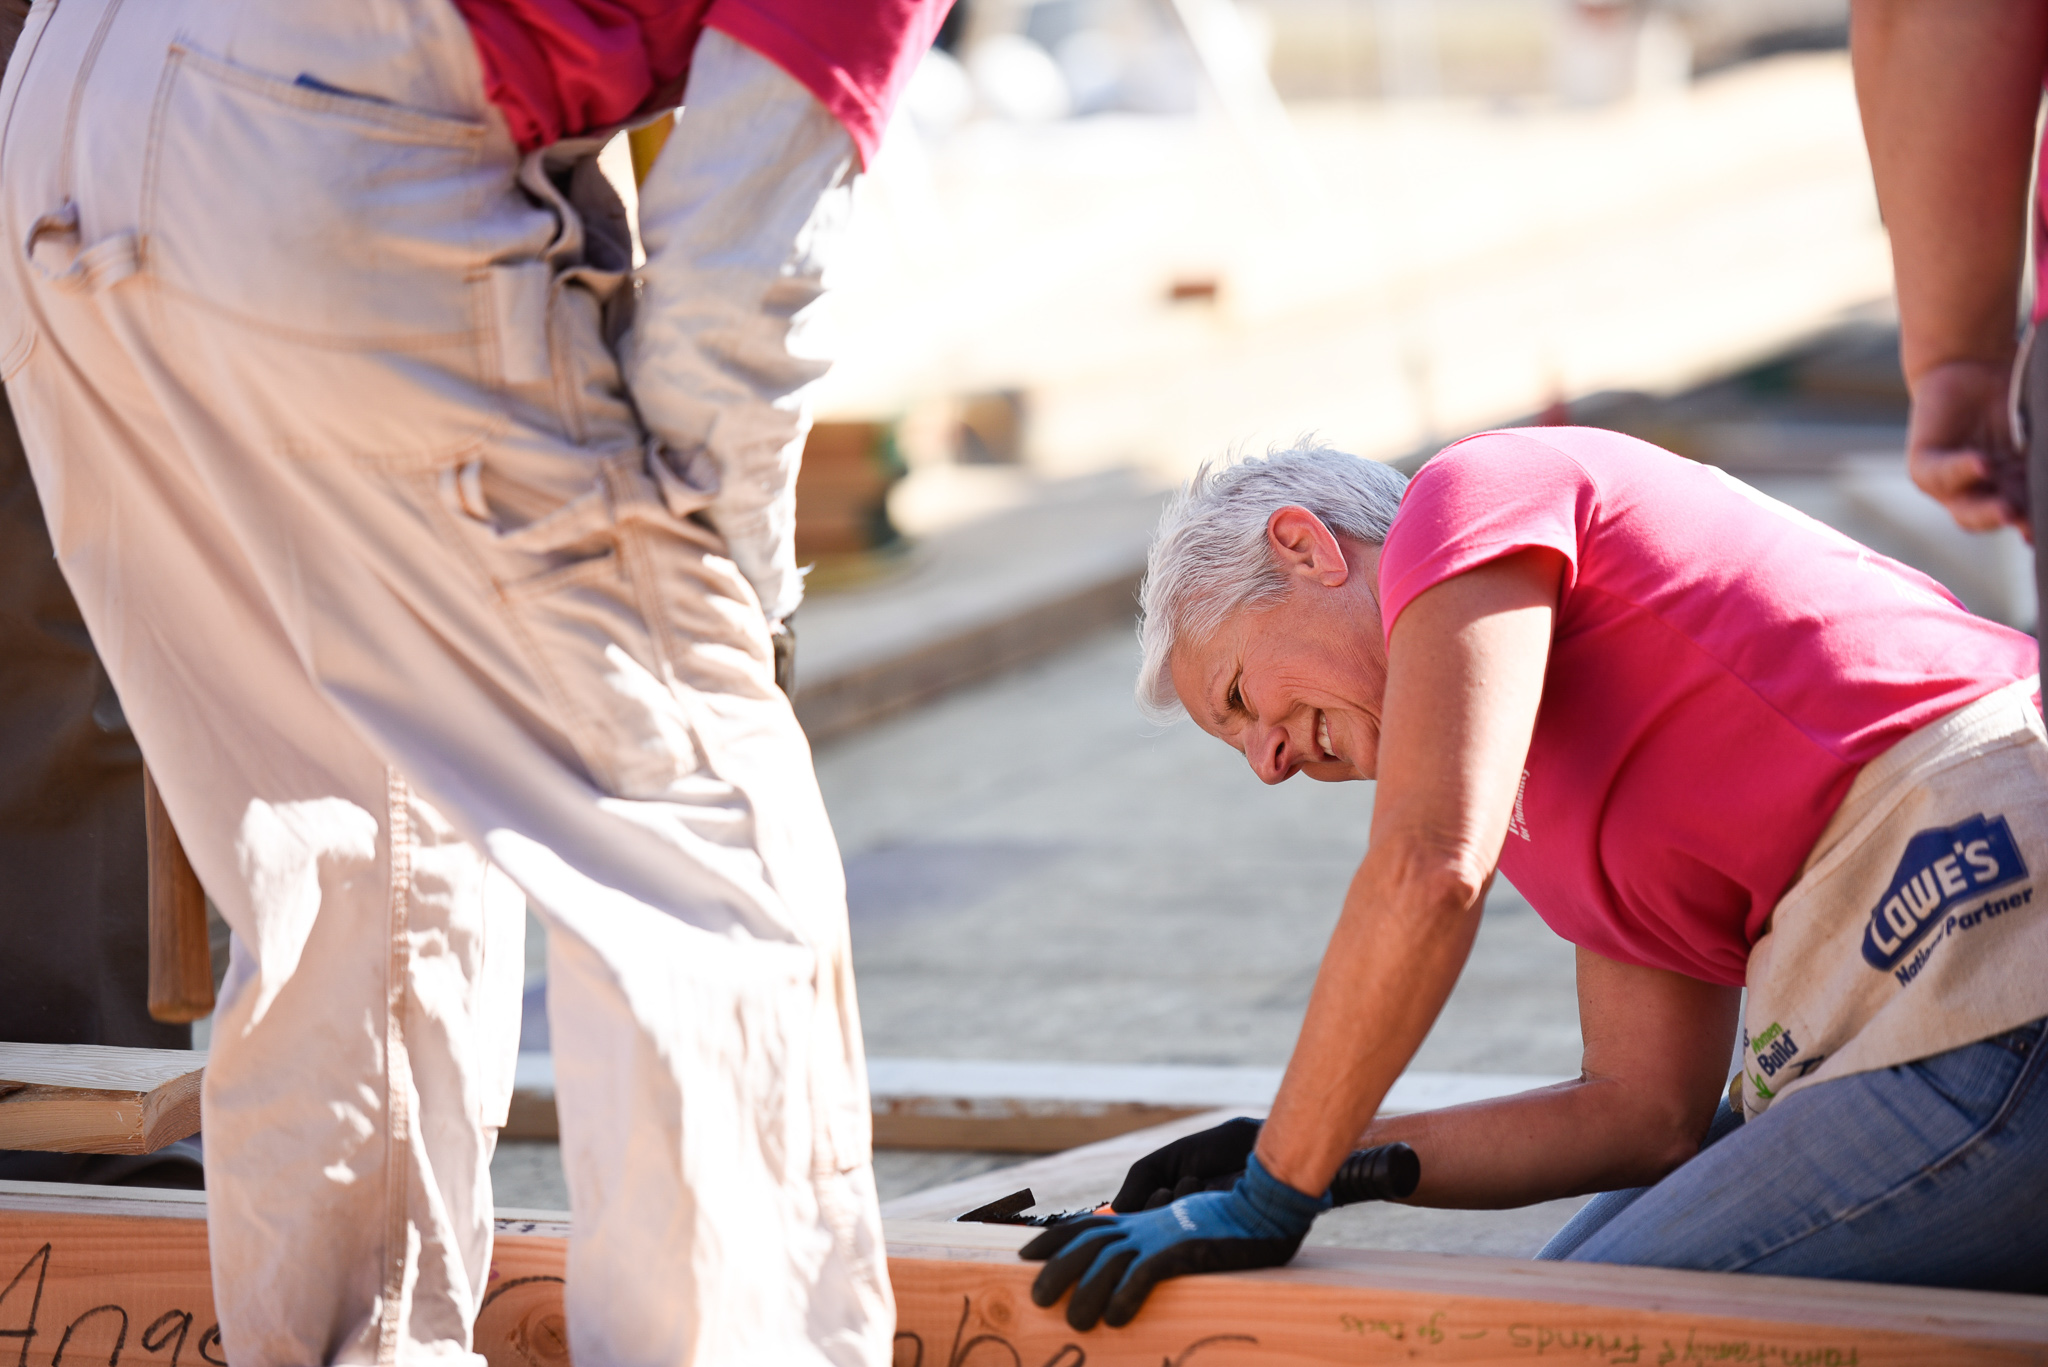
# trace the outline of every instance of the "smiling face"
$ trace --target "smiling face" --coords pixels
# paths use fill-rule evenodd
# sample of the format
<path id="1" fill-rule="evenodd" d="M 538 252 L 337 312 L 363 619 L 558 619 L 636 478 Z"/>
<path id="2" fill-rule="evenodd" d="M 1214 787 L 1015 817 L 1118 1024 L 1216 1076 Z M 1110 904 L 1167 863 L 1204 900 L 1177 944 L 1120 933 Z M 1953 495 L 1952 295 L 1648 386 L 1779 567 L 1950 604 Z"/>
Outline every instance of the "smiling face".
<path id="1" fill-rule="evenodd" d="M 1327 782 L 1375 779 L 1387 666 L 1377 595 L 1378 547 L 1336 537 L 1302 509 L 1281 509 L 1269 526 L 1277 555 L 1288 574 L 1288 594 L 1276 604 L 1235 614 L 1206 639 L 1181 641 L 1174 650 L 1169 665 L 1176 693 L 1201 728 L 1241 751 L 1264 783 L 1281 783 L 1298 771 Z"/>

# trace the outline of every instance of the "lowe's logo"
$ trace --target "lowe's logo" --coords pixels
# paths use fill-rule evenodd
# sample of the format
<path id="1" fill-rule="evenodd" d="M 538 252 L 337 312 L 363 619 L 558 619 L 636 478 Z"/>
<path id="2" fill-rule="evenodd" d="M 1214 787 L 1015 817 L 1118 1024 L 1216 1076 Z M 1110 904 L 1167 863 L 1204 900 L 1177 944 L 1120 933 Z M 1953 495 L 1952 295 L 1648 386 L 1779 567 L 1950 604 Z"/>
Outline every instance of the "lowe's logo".
<path id="1" fill-rule="evenodd" d="M 1871 914 L 1861 950 L 1866 961 L 1881 971 L 1890 971 L 1951 907 L 1974 896 L 2026 877 L 2028 873 L 2003 815 L 1986 819 L 1981 813 L 1951 827 L 1923 830 L 1910 838 L 1889 887 Z"/>

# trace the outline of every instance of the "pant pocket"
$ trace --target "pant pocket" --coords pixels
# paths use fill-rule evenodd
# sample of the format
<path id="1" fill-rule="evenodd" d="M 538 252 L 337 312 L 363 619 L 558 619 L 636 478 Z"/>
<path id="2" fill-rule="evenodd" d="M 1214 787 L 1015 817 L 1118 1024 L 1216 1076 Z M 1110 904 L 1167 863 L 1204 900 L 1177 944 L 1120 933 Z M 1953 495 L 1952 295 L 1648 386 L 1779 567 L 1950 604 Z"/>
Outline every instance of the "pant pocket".
<path id="1" fill-rule="evenodd" d="M 535 258 L 553 235 L 555 220 L 516 191 L 516 160 L 488 126 L 249 70 L 183 46 L 171 47 L 154 108 L 140 213 L 144 263 L 163 351 L 203 377 L 210 393 L 225 389 L 276 448 L 292 454 L 345 456 L 400 462 L 437 460 L 471 445 L 497 422 L 497 311 L 509 296 L 503 267 Z"/>
<path id="2" fill-rule="evenodd" d="M 2015 1035 L 2024 1035 L 2024 1030 L 1970 1044 L 1907 1064 L 1903 1066 L 1975 1126 L 1991 1124 L 2003 1109 L 2031 1059 L 2010 1047 Z"/>
<path id="3" fill-rule="evenodd" d="M 716 551 L 716 537 L 690 519 L 711 495 L 675 471 L 662 451 L 651 446 L 600 456 L 571 447 L 544 453 L 500 451 L 442 472 L 439 499 L 486 581 L 562 731 L 575 747 L 592 780 L 610 795 L 633 799 L 710 798 L 702 780 L 713 779 L 695 715 L 699 702 L 678 681 L 663 635 L 703 607 L 663 597 L 664 576 L 644 561 L 696 561 Z"/>

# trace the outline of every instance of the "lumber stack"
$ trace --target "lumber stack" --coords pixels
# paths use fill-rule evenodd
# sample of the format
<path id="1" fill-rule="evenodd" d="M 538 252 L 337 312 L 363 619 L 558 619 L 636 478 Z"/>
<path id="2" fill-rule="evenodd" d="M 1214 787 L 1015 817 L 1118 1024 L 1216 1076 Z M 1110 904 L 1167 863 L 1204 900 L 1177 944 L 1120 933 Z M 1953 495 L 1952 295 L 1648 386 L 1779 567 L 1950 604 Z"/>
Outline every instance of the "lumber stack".
<path id="1" fill-rule="evenodd" d="M 197 1132 L 200 1126 L 200 1092 L 205 1055 L 196 1051 L 0 1043 L 0 1148 L 86 1153 L 145 1154 Z"/>
<path id="2" fill-rule="evenodd" d="M 1780 1367 L 2038 1364 L 2048 1359 L 2048 1303 L 2034 1297 L 1441 1255 L 1310 1248 L 1286 1269 L 1179 1280 L 1162 1286 L 1132 1326 L 1080 1335 L 1028 1299 L 1034 1269 L 1014 1256 L 1030 1229 L 928 1222 L 890 1222 L 889 1264 L 899 1308 L 894 1367 L 1311 1367 L 1343 1363 L 1746 1363 Z M 226 1363 L 207 1273 L 203 1198 L 197 1194 L 0 1182 L 0 1338 L 20 1344 L 19 1362 Z M 476 1324 L 476 1347 L 493 1367 L 559 1367 L 569 1361 L 562 1297 L 567 1228 L 562 1216 L 501 1213 L 490 1285 Z"/>

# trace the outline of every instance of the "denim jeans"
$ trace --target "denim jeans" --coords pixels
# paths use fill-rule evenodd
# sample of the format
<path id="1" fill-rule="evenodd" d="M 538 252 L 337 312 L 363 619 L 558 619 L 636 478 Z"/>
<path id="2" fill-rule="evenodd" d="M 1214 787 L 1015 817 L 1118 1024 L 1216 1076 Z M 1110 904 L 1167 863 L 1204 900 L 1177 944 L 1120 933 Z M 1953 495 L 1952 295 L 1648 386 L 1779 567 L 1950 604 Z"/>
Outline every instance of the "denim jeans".
<path id="1" fill-rule="evenodd" d="M 1537 1256 L 1541 1258 L 2013 1291 L 2048 1291 L 2048 1109 L 2048 1083 L 2042 1080 L 2046 1018 L 1998 1036 L 1899 1066 L 1838 1078 L 1784 1098 L 1746 1125 L 1724 1103 L 1698 1155 L 1652 1187 L 1604 1193 L 1580 1210 Z"/>

